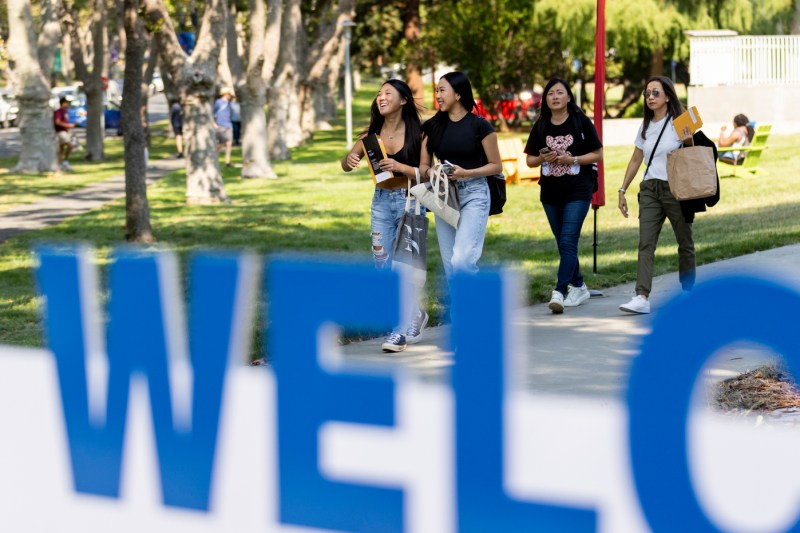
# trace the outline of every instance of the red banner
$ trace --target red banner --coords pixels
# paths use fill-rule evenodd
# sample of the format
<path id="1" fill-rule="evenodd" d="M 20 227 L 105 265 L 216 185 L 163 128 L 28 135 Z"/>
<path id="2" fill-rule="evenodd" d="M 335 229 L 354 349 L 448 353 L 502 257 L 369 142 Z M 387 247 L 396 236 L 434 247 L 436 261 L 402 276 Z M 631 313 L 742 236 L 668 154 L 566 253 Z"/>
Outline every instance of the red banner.
<path id="1" fill-rule="evenodd" d="M 604 91 L 605 85 L 605 0 L 597 0 L 596 33 L 596 46 L 594 92 L 594 124 L 601 142 L 603 138 Z M 598 208 L 605 205 L 604 178 L 604 166 L 602 160 L 598 165 L 598 190 L 592 197 L 592 205 L 594 209 Z"/>

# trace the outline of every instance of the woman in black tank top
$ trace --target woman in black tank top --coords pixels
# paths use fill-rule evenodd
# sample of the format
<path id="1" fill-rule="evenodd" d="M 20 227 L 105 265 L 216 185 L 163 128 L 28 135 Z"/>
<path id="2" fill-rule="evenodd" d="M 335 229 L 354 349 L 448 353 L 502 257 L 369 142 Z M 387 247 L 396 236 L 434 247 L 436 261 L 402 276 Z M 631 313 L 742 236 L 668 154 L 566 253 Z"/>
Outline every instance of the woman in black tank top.
<path id="1" fill-rule="evenodd" d="M 415 180 L 419 165 L 421 130 L 419 112 L 414 100 L 412 91 L 405 82 L 398 80 L 387 80 L 382 86 L 371 107 L 371 118 L 369 126 L 359 137 L 359 141 L 368 135 L 377 134 L 383 143 L 389 156 L 379 162 L 382 171 L 391 171 L 395 176 L 375 186 L 371 209 L 371 234 L 373 258 L 377 269 L 390 269 L 392 264 L 392 254 L 397 236 L 397 228 L 404 214 L 409 179 Z M 422 330 L 428 323 L 428 314 L 419 308 L 409 320 L 393 332 L 382 346 L 384 351 L 397 352 L 404 350 L 408 344 L 418 342 Z M 342 169 L 347 173 L 359 166 L 364 154 L 362 143 L 357 141 L 351 150 L 341 161 Z"/>

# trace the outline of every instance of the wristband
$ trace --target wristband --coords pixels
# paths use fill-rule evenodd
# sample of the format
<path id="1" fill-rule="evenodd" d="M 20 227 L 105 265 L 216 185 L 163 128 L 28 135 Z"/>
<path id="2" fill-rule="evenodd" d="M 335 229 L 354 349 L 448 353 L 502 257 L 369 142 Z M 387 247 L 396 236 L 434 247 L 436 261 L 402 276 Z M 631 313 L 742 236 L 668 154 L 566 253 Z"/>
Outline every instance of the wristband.
<path id="1" fill-rule="evenodd" d="M 623 194 L 627 193 L 625 188 L 621 188 L 617 191 Z"/>

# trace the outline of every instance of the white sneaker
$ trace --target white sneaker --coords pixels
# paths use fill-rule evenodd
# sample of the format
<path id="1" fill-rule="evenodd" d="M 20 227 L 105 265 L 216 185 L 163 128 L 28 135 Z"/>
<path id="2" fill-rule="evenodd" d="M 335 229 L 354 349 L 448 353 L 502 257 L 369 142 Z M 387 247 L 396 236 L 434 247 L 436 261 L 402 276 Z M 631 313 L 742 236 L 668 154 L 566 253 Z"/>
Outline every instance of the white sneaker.
<path id="1" fill-rule="evenodd" d="M 585 283 L 584 283 L 579 287 L 569 286 L 567 296 L 564 301 L 564 306 L 569 307 L 576 307 L 580 305 L 591 297 L 590 293 Z"/>
<path id="2" fill-rule="evenodd" d="M 563 313 L 564 307 L 564 297 L 561 292 L 557 290 L 553 290 L 551 295 L 551 299 L 549 303 L 549 308 L 553 314 L 559 314 Z"/>
<path id="3" fill-rule="evenodd" d="M 68 172 L 72 172 L 73 170 L 70 164 L 66 160 L 62 162 L 61 167 L 62 170 Z"/>
<path id="4" fill-rule="evenodd" d="M 645 296 L 641 295 L 636 295 L 627 303 L 619 306 L 619 309 L 626 312 L 640 314 L 650 314 L 650 302 Z"/>

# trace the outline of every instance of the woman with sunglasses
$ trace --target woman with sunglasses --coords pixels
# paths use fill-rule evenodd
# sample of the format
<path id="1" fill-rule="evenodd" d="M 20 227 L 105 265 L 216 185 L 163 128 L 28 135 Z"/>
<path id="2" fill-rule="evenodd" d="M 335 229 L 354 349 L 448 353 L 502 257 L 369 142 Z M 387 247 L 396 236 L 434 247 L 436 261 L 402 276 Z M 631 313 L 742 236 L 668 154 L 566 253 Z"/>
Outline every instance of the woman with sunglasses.
<path id="1" fill-rule="evenodd" d="M 495 131 L 487 120 L 473 113 L 475 102 L 470 81 L 463 72 L 449 72 L 439 79 L 435 96 L 440 109 L 433 117 L 424 123 L 420 167 L 421 171 L 426 172 L 432 165 L 433 155 L 441 162 L 447 161 L 452 164 L 453 171 L 448 177 L 456 183 L 460 205 L 460 218 L 456 229 L 436 215 L 436 231 L 445 273 L 448 278 L 456 271 L 474 273 L 478 271 L 477 261 L 481 258 L 490 206 L 490 191 L 485 177 L 501 173 L 501 160 Z"/>
<path id="2" fill-rule="evenodd" d="M 397 235 L 397 228 L 405 212 L 408 180 L 415 180 L 420 157 L 421 125 L 419 110 L 409 86 L 401 80 L 392 79 L 384 82 L 372 104 L 370 123 L 360 136 L 359 141 L 368 135 L 377 134 L 381 139 L 388 154 L 386 158 L 379 162 L 381 171 L 391 171 L 396 177 L 382 182 L 375 186 L 371 209 L 371 233 L 373 258 L 376 269 L 390 269 L 392 264 L 392 255 Z M 391 333 L 382 346 L 384 352 L 398 352 L 419 341 L 420 335 L 427 324 L 429 317 L 425 311 L 418 307 L 410 322 Z M 341 161 L 341 168 L 347 173 L 359 166 L 364 154 L 362 142 L 356 142 L 351 150 Z M 418 293 L 422 291 L 422 287 L 416 287 Z M 421 212 L 425 214 L 425 209 L 421 206 Z M 422 294 L 416 294 L 418 301 Z"/>
<path id="3" fill-rule="evenodd" d="M 545 85 L 543 102 L 540 115 L 532 129 L 525 148 L 527 165 L 531 167 L 542 165 L 540 199 L 557 244 L 560 257 L 555 288 L 552 292 L 549 307 L 554 314 L 563 313 L 565 307 L 577 307 L 591 297 L 580 270 L 578 254 L 578 246 L 581 230 L 589 208 L 596 178 L 592 165 L 602 160 L 603 154 L 602 145 L 593 124 L 574 102 L 572 93 L 566 81 L 555 77 Z"/>
<path id="4" fill-rule="evenodd" d="M 679 148 L 683 144 L 692 145 L 692 137 L 688 127 L 684 129 L 680 138 L 672 125 L 672 120 L 684 111 L 671 79 L 661 76 L 653 76 L 648 79 L 643 93 L 645 100 L 644 119 L 635 139 L 635 149 L 626 170 L 622 186 L 619 190 L 619 209 L 624 217 L 628 218 L 628 207 L 625 194 L 636 175 L 643 161 L 648 161 L 644 177 L 639 188 L 639 240 L 637 268 L 636 295 L 627 303 L 620 306 L 621 311 L 642 314 L 650 313 L 650 297 L 654 267 L 655 248 L 665 220 L 669 219 L 678 244 L 679 268 L 679 279 L 684 290 L 691 290 L 695 280 L 695 251 L 692 233 L 692 224 L 686 220 L 679 201 L 675 199 L 670 191 L 667 179 L 667 154 Z"/>

